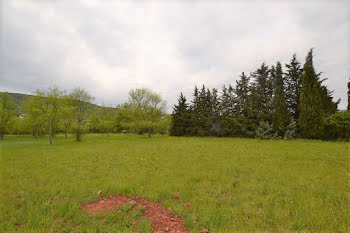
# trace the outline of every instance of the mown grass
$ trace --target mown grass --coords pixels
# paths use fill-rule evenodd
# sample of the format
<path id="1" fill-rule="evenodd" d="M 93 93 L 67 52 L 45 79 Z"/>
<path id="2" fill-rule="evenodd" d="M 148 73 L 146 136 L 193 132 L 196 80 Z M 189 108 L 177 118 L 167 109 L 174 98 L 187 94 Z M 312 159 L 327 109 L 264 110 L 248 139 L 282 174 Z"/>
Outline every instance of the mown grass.
<path id="1" fill-rule="evenodd" d="M 350 143 L 301 140 L 268 140 L 229 138 L 192 138 L 157 136 L 151 138 L 133 135 L 86 135 L 81 143 L 74 142 L 73 137 L 66 139 L 58 135 L 53 145 L 48 145 L 48 138 L 35 139 L 29 136 L 8 136 L 1 142 L 0 161 L 1 178 L 0 189 L 0 232 L 132 232 L 132 223 L 137 220 L 139 232 L 150 232 L 150 225 L 140 214 L 119 210 L 104 217 L 100 215 L 87 215 L 80 208 L 80 204 L 98 199 L 98 190 L 104 190 L 104 197 L 116 193 L 142 197 L 159 203 L 185 219 L 185 225 L 195 233 L 207 227 L 213 232 L 247 232 L 258 231 L 277 232 L 296 231 L 345 232 L 349 231 L 350 208 L 349 197 L 350 185 Z M 183 207 L 186 202 L 192 203 L 188 208 Z"/>

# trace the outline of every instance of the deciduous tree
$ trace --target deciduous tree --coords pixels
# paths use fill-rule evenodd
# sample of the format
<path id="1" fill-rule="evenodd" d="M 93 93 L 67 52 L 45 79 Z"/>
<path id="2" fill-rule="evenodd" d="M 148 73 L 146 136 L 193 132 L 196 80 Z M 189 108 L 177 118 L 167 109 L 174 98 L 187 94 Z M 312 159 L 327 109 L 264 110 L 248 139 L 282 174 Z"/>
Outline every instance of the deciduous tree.
<path id="1" fill-rule="evenodd" d="M 73 115 L 75 119 L 75 131 L 76 139 L 77 141 L 81 141 L 81 137 L 83 133 L 83 126 L 86 124 L 87 114 L 88 111 L 94 98 L 85 90 L 81 88 L 76 88 L 74 89 L 73 89 L 69 96 L 70 100 L 70 104 L 73 110 Z"/>
<path id="2" fill-rule="evenodd" d="M 7 92 L 2 92 L 4 93 L 0 93 L 0 139 L 2 140 L 5 134 L 8 129 L 11 119 L 15 117 L 16 104 L 15 103 Z"/>
<path id="3" fill-rule="evenodd" d="M 136 131 L 141 132 L 146 129 L 149 137 L 151 138 L 152 132 L 157 125 L 165 116 L 165 112 L 166 104 L 159 94 L 155 93 L 150 90 L 145 88 L 136 89 L 129 91 L 129 97 L 128 102 L 123 105 L 119 112 L 122 116 L 123 121 L 125 122 L 128 127 Z"/>

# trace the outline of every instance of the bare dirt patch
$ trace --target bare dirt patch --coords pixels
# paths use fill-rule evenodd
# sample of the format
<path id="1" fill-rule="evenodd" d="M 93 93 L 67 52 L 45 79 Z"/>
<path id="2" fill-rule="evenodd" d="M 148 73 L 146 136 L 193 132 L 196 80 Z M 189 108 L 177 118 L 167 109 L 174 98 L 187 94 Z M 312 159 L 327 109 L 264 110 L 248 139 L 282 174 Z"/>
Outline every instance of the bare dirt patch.
<path id="1" fill-rule="evenodd" d="M 102 198 L 90 203 L 84 204 L 82 205 L 82 209 L 88 213 L 96 213 L 100 212 L 107 213 L 116 210 L 120 206 L 122 206 L 131 202 L 135 203 L 132 209 L 138 208 L 140 206 L 144 206 L 145 208 L 144 216 L 148 218 L 151 222 L 153 230 L 156 233 L 166 232 L 173 233 L 188 233 L 190 232 L 184 225 L 183 219 L 170 212 L 163 207 L 156 203 L 137 197 L 128 197 L 118 194 L 117 194 L 108 198 Z"/>

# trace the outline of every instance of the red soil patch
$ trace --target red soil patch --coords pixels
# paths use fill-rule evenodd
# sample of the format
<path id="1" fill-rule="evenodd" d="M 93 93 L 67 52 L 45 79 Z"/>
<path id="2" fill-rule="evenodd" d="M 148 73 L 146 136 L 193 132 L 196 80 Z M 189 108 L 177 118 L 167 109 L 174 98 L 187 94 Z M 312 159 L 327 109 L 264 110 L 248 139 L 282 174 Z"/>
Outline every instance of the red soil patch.
<path id="1" fill-rule="evenodd" d="M 84 204 L 82 205 L 82 209 L 89 213 L 93 213 L 102 212 L 106 213 L 115 210 L 120 206 L 129 203 L 134 200 L 135 204 L 133 209 L 139 206 L 144 206 L 145 208 L 144 216 L 150 219 L 154 232 L 157 233 L 167 232 L 172 233 L 189 233 L 189 230 L 184 226 L 183 219 L 168 211 L 163 207 L 158 204 L 152 202 L 141 198 L 135 197 L 128 197 L 117 194 L 115 196 L 111 196 L 108 198 L 103 198 L 90 203 Z"/>

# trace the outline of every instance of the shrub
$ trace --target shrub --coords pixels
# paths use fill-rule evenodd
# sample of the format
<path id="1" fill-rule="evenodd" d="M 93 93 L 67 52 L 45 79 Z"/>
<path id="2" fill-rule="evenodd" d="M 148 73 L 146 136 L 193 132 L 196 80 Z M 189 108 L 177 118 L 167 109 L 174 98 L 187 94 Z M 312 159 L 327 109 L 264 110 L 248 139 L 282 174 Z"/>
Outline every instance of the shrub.
<path id="1" fill-rule="evenodd" d="M 350 111 L 341 111 L 343 112 L 338 112 L 326 118 L 325 123 L 325 139 L 344 139 L 349 140 L 350 138 Z"/>

